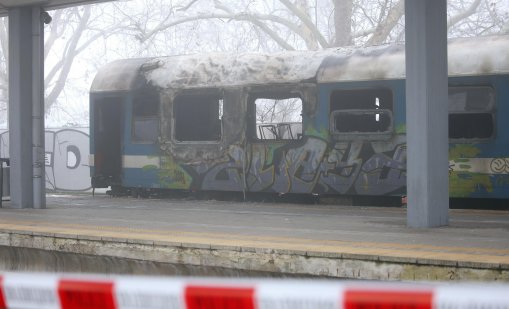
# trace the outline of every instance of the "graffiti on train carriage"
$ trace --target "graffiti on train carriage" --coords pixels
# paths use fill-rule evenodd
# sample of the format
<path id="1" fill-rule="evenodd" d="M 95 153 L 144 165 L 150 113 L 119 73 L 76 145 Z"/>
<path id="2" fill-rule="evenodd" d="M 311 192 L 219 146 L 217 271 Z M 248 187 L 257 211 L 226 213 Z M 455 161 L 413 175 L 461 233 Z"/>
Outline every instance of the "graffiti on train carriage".
<path id="1" fill-rule="evenodd" d="M 88 159 L 89 151 L 89 139 L 88 128 L 67 128 L 63 129 L 46 129 L 45 134 L 45 161 L 46 183 L 46 189 L 58 191 L 85 191 L 91 189 L 90 180 Z M 7 130 L 0 134 L 0 157 L 9 157 L 9 135 Z"/>
<path id="2" fill-rule="evenodd" d="M 169 190 L 254 192 L 332 195 L 406 195 L 406 100 L 404 46 L 399 44 L 356 49 L 344 48 L 310 52 L 203 54 L 117 60 L 100 69 L 90 89 L 91 167 L 92 182 L 95 188 L 111 188 L 112 194 L 148 193 Z M 509 35 L 490 37 L 455 39 L 448 43 L 448 117 L 449 167 L 449 192 L 451 197 L 492 198 L 509 198 L 509 133 L 506 128 L 509 111 L 509 58 L 500 57 L 509 47 Z"/>
<path id="3" fill-rule="evenodd" d="M 183 166 L 192 183 L 190 187 L 201 190 L 238 191 L 246 190 L 252 192 L 270 191 L 284 193 L 292 192 L 297 193 L 360 194 L 388 194 L 404 190 L 406 183 L 406 144 L 395 145 L 391 150 L 385 151 L 372 142 L 354 141 L 342 143 L 336 143 L 332 149 L 328 151 L 326 141 L 317 137 L 305 136 L 297 144 L 274 147 L 264 144 L 250 145 L 246 153 L 238 146 L 230 146 L 226 161 L 209 165 L 205 162 Z M 179 174 L 173 165 L 171 174 L 163 167 L 161 174 L 161 180 L 167 183 L 172 181 L 181 183 L 185 178 Z M 244 171 L 247 175 L 244 181 Z M 244 168 L 244 157 L 246 164 Z"/>

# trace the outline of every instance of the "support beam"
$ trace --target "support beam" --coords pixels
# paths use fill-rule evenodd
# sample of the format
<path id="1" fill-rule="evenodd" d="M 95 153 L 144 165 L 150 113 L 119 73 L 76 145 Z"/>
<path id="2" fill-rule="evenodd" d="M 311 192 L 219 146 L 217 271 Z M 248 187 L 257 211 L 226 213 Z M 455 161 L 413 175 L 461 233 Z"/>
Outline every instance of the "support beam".
<path id="1" fill-rule="evenodd" d="M 42 175 L 44 176 L 44 138 L 34 140 L 33 136 L 43 136 L 44 132 L 44 118 L 39 117 L 44 110 L 43 83 L 43 33 L 40 10 L 38 7 L 9 8 L 9 139 L 10 143 L 9 147 L 11 163 L 11 204 L 18 208 L 45 208 L 45 191 L 43 186 L 41 191 L 40 181 L 34 179 L 34 170 L 40 171 L 38 164 L 42 163 Z M 39 178 L 44 181 L 44 177 Z M 35 198 L 34 193 L 38 194 Z"/>
<path id="2" fill-rule="evenodd" d="M 407 223 L 409 227 L 418 228 L 427 228 L 448 225 L 449 194 L 448 187 L 448 119 L 447 70 L 447 9 L 446 0 L 405 0 L 406 68 L 406 112 L 407 134 L 407 184 L 408 202 Z"/>

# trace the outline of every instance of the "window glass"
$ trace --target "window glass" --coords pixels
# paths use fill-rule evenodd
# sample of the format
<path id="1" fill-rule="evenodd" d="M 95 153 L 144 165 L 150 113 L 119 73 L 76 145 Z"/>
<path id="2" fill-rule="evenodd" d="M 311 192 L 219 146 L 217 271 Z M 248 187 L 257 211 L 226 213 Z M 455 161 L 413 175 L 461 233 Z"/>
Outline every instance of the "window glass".
<path id="1" fill-rule="evenodd" d="M 132 139 L 134 142 L 149 143 L 153 143 L 157 141 L 159 133 L 159 100 L 158 93 L 154 91 L 150 91 L 146 90 L 141 92 L 133 98 L 132 133 Z"/>
<path id="2" fill-rule="evenodd" d="M 139 96 L 135 97 L 133 107 L 133 115 L 136 117 L 152 117 L 158 115 L 159 111 L 159 102 L 158 98 L 151 96 Z"/>
<path id="3" fill-rule="evenodd" d="M 174 138 L 178 141 L 220 141 L 222 137 L 221 121 L 223 108 L 223 99 L 218 95 L 213 93 L 205 94 L 185 94 L 177 96 L 174 101 L 174 115 L 175 125 L 174 123 L 175 133 Z"/>
<path id="4" fill-rule="evenodd" d="M 494 106 L 495 97 L 493 88 L 489 87 L 449 87 L 449 111 L 453 112 L 476 111 L 489 111 L 493 110 Z"/>
<path id="5" fill-rule="evenodd" d="M 362 134 L 381 133 L 389 133 L 392 129 L 392 111 L 393 101 L 391 89 L 359 89 L 357 90 L 337 90 L 332 92 L 330 104 L 331 112 L 331 129 L 333 133 L 358 133 Z"/>
<path id="6" fill-rule="evenodd" d="M 454 139 L 484 139 L 494 137 L 494 129 L 495 125 L 494 120 L 495 96 L 493 88 L 484 86 L 472 86 L 470 87 L 449 87 L 449 94 L 448 98 L 449 110 L 449 138 Z"/>
<path id="7" fill-rule="evenodd" d="M 144 118 L 135 118 L 133 121 L 133 140 L 138 141 L 156 142 L 157 140 L 159 130 L 159 126 L 158 118 L 150 117 Z"/>
<path id="8" fill-rule="evenodd" d="M 262 140 L 284 140 L 299 139 L 302 134 L 302 98 L 290 95 L 269 96 L 257 97 L 254 101 L 256 112 L 256 138 Z"/>

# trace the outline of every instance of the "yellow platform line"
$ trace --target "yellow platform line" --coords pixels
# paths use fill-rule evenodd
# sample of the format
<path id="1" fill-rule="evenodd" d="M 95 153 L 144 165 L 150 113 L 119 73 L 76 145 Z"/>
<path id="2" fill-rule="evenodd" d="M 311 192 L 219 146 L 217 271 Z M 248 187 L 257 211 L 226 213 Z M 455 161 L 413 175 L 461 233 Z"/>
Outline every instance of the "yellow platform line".
<path id="1" fill-rule="evenodd" d="M 386 243 L 333 240 L 323 240 L 287 237 L 245 235 L 220 233 L 192 232 L 177 230 L 165 230 L 132 228 L 128 227 L 102 226 L 79 224 L 68 224 L 49 222 L 7 220 L 0 220 L 0 229 L 15 231 L 42 233 L 118 238 L 136 240 L 163 241 L 177 243 L 202 244 L 220 246 L 243 247 L 251 247 L 263 249 L 276 249 L 294 251 L 316 252 L 393 257 L 416 259 L 422 259 L 499 264 L 509 264 L 509 250 L 505 249 L 480 248 L 476 247 L 451 247 L 415 244 Z"/>
<path id="2" fill-rule="evenodd" d="M 220 233 L 206 232 L 196 232 L 177 230 L 144 229 L 138 228 L 126 227 L 104 226 L 81 224 L 51 223 L 47 222 L 9 220 L 9 223 L 4 223 L 0 226 L 7 226 L 11 229 L 34 231 L 45 227 L 43 232 L 63 233 L 62 227 L 67 233 L 73 235 L 81 235 L 85 232 L 92 236 L 100 236 L 109 231 L 119 232 L 123 238 L 150 240 L 157 235 L 179 237 L 191 237 L 207 239 L 226 239 L 235 240 L 244 239 L 258 241 L 270 241 L 276 243 L 302 243 L 302 242 L 333 246 L 339 243 L 346 244 L 356 247 L 379 247 L 377 248 L 416 250 L 437 251 L 475 253 L 481 252 L 485 254 L 498 255 L 509 255 L 509 249 L 500 249 L 472 247 L 458 247 L 417 244 L 386 243 L 380 242 L 365 242 L 338 240 L 328 240 L 316 239 L 296 238 L 276 236 L 262 236 Z"/>

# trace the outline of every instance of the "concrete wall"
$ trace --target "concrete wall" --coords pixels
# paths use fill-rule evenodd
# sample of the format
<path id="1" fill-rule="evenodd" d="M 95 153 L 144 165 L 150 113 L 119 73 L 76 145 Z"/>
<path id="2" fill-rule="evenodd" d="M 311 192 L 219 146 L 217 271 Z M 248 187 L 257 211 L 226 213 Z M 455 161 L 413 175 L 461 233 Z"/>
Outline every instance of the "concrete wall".
<path id="1" fill-rule="evenodd" d="M 0 233 L 0 270 L 47 271 L 95 272 L 130 274 L 156 274 L 234 276 L 253 276 L 257 275 L 270 276 L 313 276 L 373 280 L 429 280 L 509 281 L 509 269 L 507 265 L 481 263 L 432 260 L 427 259 L 401 258 L 352 254 L 331 253 L 277 249 L 178 243 L 119 238 L 3 230 Z"/>

